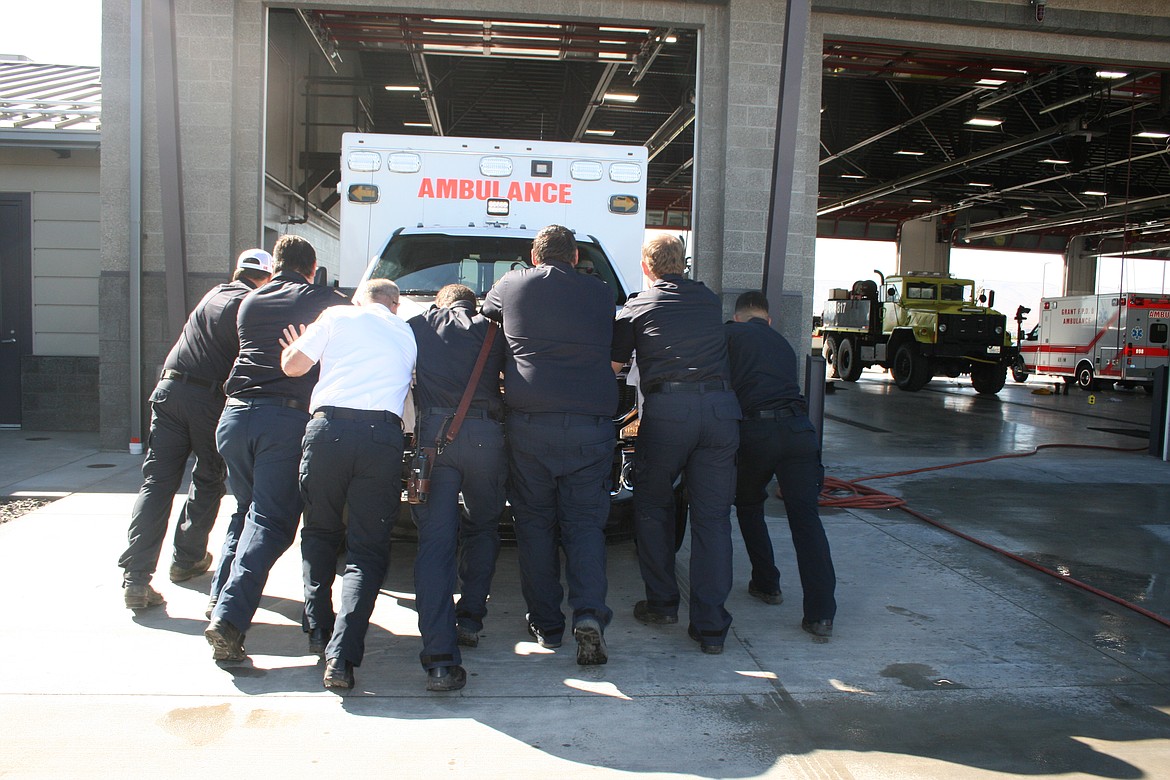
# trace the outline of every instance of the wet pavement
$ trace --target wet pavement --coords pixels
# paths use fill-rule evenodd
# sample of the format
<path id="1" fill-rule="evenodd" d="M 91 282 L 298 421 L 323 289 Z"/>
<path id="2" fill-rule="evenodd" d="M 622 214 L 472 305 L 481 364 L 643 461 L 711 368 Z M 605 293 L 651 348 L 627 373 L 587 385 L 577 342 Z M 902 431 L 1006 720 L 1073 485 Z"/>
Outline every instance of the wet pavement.
<path id="1" fill-rule="evenodd" d="M 966 380 L 935 380 L 918 394 L 898 391 L 882 373 L 866 372 L 858 383 L 841 385 L 826 399 L 825 458 L 828 475 L 847 480 L 1029 451 L 1041 444 L 1081 444 L 1108 449 L 1045 448 L 1035 455 L 865 481 L 923 515 L 1058 573 L 1052 577 L 895 509 L 825 509 L 823 514 L 837 564 L 839 609 L 833 641 L 818 644 L 800 630 L 800 591 L 781 501 L 767 506 L 787 600 L 771 607 L 748 597 L 746 557 L 737 539 L 732 633 L 722 656 L 702 655 L 680 625 L 648 627 L 635 623 L 629 609 L 642 595 L 632 543 L 610 547 L 610 662 L 602 667 L 577 667 L 571 646 L 548 652 L 527 640 L 513 549 L 504 548 L 482 644 L 464 653 L 469 685 L 458 694 L 425 693 L 410 573 L 411 544 L 396 544 L 353 693 L 342 696 L 321 689 L 321 667 L 300 630 L 299 560 L 294 550 L 278 561 L 247 644 L 251 660 L 241 667 L 217 667 L 202 636 L 208 576 L 177 585 L 155 578 L 168 604 L 134 614 L 123 608 L 116 565 L 138 482 L 138 456 L 97 451 L 95 435 L 0 431 L 0 495 L 65 492 L 55 502 L 0 526 L 0 577 L 8 613 L 0 643 L 0 774 L 6 777 L 202 777 L 227 771 L 286 778 L 360 775 L 403 777 L 604 776 L 778 778 L 1170 777 L 1170 627 L 1062 580 L 1069 577 L 1170 619 L 1170 465 L 1144 454 L 1151 400 L 1140 391 L 1036 396 L 1037 383 L 1009 384 L 997 398 L 977 397 Z M 685 580 L 689 548 L 683 547 L 679 572 Z M 213 549 L 227 515 L 225 502 Z"/>

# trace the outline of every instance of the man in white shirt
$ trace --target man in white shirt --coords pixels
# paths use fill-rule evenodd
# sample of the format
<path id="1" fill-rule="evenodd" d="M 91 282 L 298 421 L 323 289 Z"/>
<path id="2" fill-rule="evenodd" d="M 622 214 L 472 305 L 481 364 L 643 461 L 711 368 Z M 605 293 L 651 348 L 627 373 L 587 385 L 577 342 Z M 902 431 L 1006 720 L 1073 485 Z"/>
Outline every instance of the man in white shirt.
<path id="1" fill-rule="evenodd" d="M 355 296 L 356 307 L 331 307 L 299 335 L 291 325 L 286 329 L 281 364 L 284 373 L 298 377 L 320 362 L 320 378 L 313 391 L 300 468 L 300 488 L 305 502 L 302 547 L 305 594 L 303 627 L 310 635 L 310 649 L 324 654 L 326 665 L 323 682 L 326 688 L 353 688 L 353 668 L 361 664 L 369 620 L 388 565 L 391 528 L 399 510 L 403 445 L 403 410 L 418 352 L 412 330 L 397 316 L 399 289 L 392 281 L 379 279 L 365 282 Z M 337 553 L 344 539 L 347 551 L 340 611 L 334 615 L 332 593 Z M 341 513 L 348 504 L 348 527 Z"/>

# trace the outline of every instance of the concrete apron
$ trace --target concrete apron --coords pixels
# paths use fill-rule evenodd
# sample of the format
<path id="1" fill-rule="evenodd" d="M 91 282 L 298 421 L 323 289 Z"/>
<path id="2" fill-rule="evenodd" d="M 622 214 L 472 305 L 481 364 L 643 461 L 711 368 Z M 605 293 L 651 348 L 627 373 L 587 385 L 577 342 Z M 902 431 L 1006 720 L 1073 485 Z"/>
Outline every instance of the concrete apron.
<path id="1" fill-rule="evenodd" d="M 426 694 L 412 596 L 411 545 L 397 544 L 353 692 L 342 696 L 321 689 L 321 666 L 300 629 L 300 563 L 295 547 L 276 564 L 247 643 L 249 663 L 218 668 L 202 635 L 208 575 L 176 586 L 165 579 L 168 545 L 155 583 L 169 603 L 135 615 L 122 607 L 117 565 L 137 484 L 136 457 L 100 452 L 111 477 L 0 527 L 0 570 L 8 612 L 0 654 L 0 764 L 12 776 L 199 776 L 220 772 L 289 777 L 353 775 L 514 777 L 532 773 L 571 777 L 637 772 L 652 777 L 755 777 L 956 778 L 996 776 L 1161 777 L 1170 765 L 1170 628 L 1007 560 L 895 510 L 825 510 L 838 573 L 838 611 L 834 640 L 818 644 L 800 630 L 800 590 L 781 502 L 768 503 L 786 602 L 770 607 L 747 596 L 747 560 L 737 536 L 735 588 L 728 605 L 735 619 L 724 655 L 702 655 L 680 625 L 648 628 L 633 621 L 630 607 L 643 596 L 632 544 L 610 547 L 610 662 L 602 667 L 577 667 L 571 639 L 558 651 L 543 651 L 525 635 L 514 549 L 504 549 L 481 646 L 463 650 L 469 685 L 456 694 Z M 1019 552 L 1096 567 L 1124 585 L 1137 568 L 1148 574 L 1150 602 L 1165 605 L 1167 516 L 1088 496 L 1118 496 L 1141 487 L 1144 501 L 1166 506 L 1168 468 L 1146 455 L 1053 449 L 1040 455 L 869 483 L 910 499 L 914 508 Z M 850 478 L 1027 449 L 1042 441 L 1073 440 L 1132 448 L 1143 441 L 1089 427 L 1134 427 L 1141 422 L 1141 395 L 1087 410 L 1084 396 L 1037 397 L 1013 383 L 996 399 L 976 398 L 965 381 L 936 381 L 920 394 L 899 393 L 882 374 L 867 374 L 829 397 L 825 459 L 831 475 Z M 86 473 L 56 465 L 40 486 L 84 480 Z M 678 558 L 685 598 L 688 548 Z M 216 529 L 227 524 L 228 499 Z"/>

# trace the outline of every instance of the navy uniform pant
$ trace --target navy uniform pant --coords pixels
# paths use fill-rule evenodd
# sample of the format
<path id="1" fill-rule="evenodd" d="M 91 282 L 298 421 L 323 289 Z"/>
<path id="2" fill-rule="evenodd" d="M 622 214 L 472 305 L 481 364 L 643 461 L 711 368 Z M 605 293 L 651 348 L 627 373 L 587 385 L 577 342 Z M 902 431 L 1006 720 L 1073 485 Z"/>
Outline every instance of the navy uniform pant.
<path id="1" fill-rule="evenodd" d="M 429 500 L 413 507 L 419 538 L 415 564 L 416 602 L 423 645 L 419 661 L 426 668 L 461 664 L 456 631 L 456 621 L 477 633 L 482 627 L 500 545 L 498 523 L 505 506 L 507 469 L 503 425 L 492 420 L 467 417 L 454 442 L 448 444 L 432 465 Z M 444 415 L 427 415 L 421 422 L 420 443 L 431 447 L 451 417 Z M 458 587 L 460 594 L 459 603 L 453 603 L 453 595 Z M 461 491 L 466 512 L 461 511 L 459 499 Z"/>
<path id="2" fill-rule="evenodd" d="M 510 497 L 514 514 L 522 592 L 527 605 L 529 619 L 549 641 L 560 640 L 565 624 L 558 544 L 564 549 L 566 582 L 574 626 L 583 616 L 595 617 L 604 629 L 613 615 L 605 603 L 607 591 L 605 533 L 609 509 L 609 488 L 615 440 L 614 424 L 610 418 L 569 413 L 510 413 L 507 418 L 507 435 L 510 466 Z"/>
<path id="3" fill-rule="evenodd" d="M 357 419 L 315 416 L 306 427 L 300 464 L 300 487 L 304 502 L 304 524 L 301 534 L 305 599 L 303 626 L 306 631 L 323 626 L 333 631 L 325 652 L 327 658 L 338 658 L 359 666 L 362 662 L 369 621 L 387 569 L 392 525 L 398 515 L 401 491 L 403 437 L 401 420 L 393 414 L 368 412 Z M 337 568 L 337 556 L 344 539 L 346 556 L 339 610 L 334 614 L 332 591 Z"/>
<path id="4" fill-rule="evenodd" d="M 220 391 L 170 380 L 160 380 L 150 397 L 151 415 L 146 454 L 142 468 L 144 480 L 133 508 L 128 533 L 128 546 L 119 559 L 126 584 L 148 584 L 155 572 L 168 526 L 173 501 L 184 475 L 189 456 L 194 453 L 195 459 L 189 491 L 180 513 L 174 535 L 173 563 L 187 568 L 202 560 L 224 493 L 225 465 L 215 445 L 215 428 L 225 400 Z"/>
<path id="5" fill-rule="evenodd" d="M 766 591 L 779 590 L 779 573 L 775 565 L 772 545 L 765 521 L 764 505 L 767 487 L 774 474 L 781 490 L 796 556 L 803 593 L 803 617 L 809 621 L 832 620 L 835 614 L 835 574 L 828 542 L 819 514 L 818 503 L 824 475 L 816 431 L 805 414 L 771 420 L 744 420 L 740 425 L 740 445 L 735 504 L 737 516 L 752 567 L 751 584 Z"/>
<path id="6" fill-rule="evenodd" d="M 238 511 L 243 510 L 238 539 L 226 539 L 216 579 L 226 569 L 226 575 L 220 589 L 211 593 L 217 600 L 213 617 L 229 622 L 242 632 L 246 632 L 258 607 L 271 566 L 293 544 L 303 505 L 298 485 L 298 467 L 308 414 L 300 410 L 274 405 L 228 406 L 224 408 L 216 434 L 217 445 L 228 467 L 228 484 L 236 499 Z"/>
<path id="7" fill-rule="evenodd" d="M 639 563 L 649 608 L 660 614 L 677 615 L 680 595 L 675 573 L 675 541 L 676 535 L 674 485 L 679 476 L 684 474 L 689 495 L 691 539 L 689 609 L 690 625 L 710 644 L 722 644 L 732 619 L 724 605 L 732 584 L 732 556 L 730 526 L 730 509 L 734 495 L 739 406 L 734 394 L 729 391 L 706 392 L 660 392 L 645 397 L 636 450 L 634 504 Z"/>

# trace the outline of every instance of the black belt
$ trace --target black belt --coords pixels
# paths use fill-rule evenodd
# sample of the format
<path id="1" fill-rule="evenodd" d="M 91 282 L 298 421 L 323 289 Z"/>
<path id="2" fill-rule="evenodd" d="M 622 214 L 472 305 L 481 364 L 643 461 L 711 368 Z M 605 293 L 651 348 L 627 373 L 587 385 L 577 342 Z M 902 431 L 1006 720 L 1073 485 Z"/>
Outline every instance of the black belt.
<path id="1" fill-rule="evenodd" d="M 488 410 L 483 409 L 469 408 L 465 414 L 466 418 L 489 420 L 498 422 L 502 422 L 502 415 L 498 413 L 493 413 Z M 453 408 L 445 408 L 434 407 L 425 409 L 420 415 L 424 417 L 429 416 L 454 416 L 457 411 Z"/>
<path id="2" fill-rule="evenodd" d="M 744 418 L 748 420 L 773 420 L 790 417 L 798 416 L 805 413 L 802 405 L 794 404 L 789 406 L 773 409 L 761 410 L 745 414 Z"/>
<path id="3" fill-rule="evenodd" d="M 331 406 L 320 406 L 313 413 L 313 418 L 320 418 L 359 421 L 382 421 L 395 423 L 401 426 L 402 422 L 401 418 L 394 413 L 386 410 L 365 410 Z"/>
<path id="4" fill-rule="evenodd" d="M 687 392 L 696 393 L 727 391 L 731 389 L 728 382 L 720 380 L 686 382 L 680 381 L 656 381 L 648 383 L 642 388 L 643 394 Z"/>
<path id="5" fill-rule="evenodd" d="M 215 382 L 197 377 L 178 371 L 170 369 L 166 369 L 161 372 L 160 380 L 166 380 L 177 381 L 181 383 L 188 384 L 209 389 L 219 389 L 219 385 Z"/>
<path id="6" fill-rule="evenodd" d="M 229 397 L 225 404 L 230 407 L 260 406 L 269 405 L 289 408 L 307 413 L 308 409 L 306 404 L 296 399 L 273 397 L 241 398 L 234 397 Z"/>

